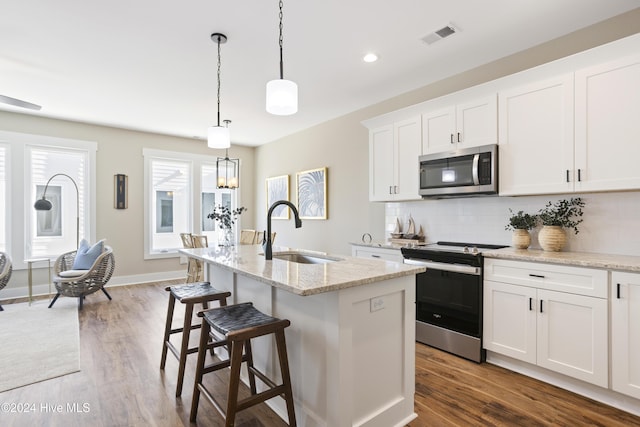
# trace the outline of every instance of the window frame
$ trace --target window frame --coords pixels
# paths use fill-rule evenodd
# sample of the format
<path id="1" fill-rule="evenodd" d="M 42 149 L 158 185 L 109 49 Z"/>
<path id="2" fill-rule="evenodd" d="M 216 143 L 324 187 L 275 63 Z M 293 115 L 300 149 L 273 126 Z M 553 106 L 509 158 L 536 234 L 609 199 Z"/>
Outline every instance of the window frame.
<path id="1" fill-rule="evenodd" d="M 143 148 L 144 168 L 144 260 L 151 259 L 175 258 L 180 257 L 178 250 L 182 248 L 181 240 L 177 238 L 175 247 L 161 252 L 152 250 L 152 236 L 154 227 L 152 211 L 156 208 L 152 203 L 154 189 L 151 181 L 152 163 L 155 159 L 159 160 L 183 162 L 190 162 L 190 209 L 188 213 L 189 223 L 187 230 L 174 230 L 174 233 L 190 232 L 194 234 L 207 234 L 209 246 L 216 245 L 217 228 L 213 231 L 203 231 L 202 190 L 205 186 L 202 181 L 202 170 L 204 165 L 215 168 L 217 155 L 208 156 L 200 154 Z M 215 190 L 216 194 L 228 192 L 231 196 L 231 206 L 236 207 L 240 198 L 239 188 L 232 190 Z M 235 227 L 240 230 L 240 217 Z"/>
<path id="2" fill-rule="evenodd" d="M 11 256 L 13 268 L 17 270 L 27 269 L 26 260 L 30 258 L 29 249 L 32 242 L 27 240 L 31 235 L 29 231 L 31 226 L 35 229 L 33 221 L 37 219 L 32 207 L 36 199 L 31 200 L 33 193 L 31 175 L 30 150 L 34 148 L 45 150 L 66 150 L 82 152 L 86 157 L 86 171 L 83 184 L 86 189 L 84 196 L 84 209 L 80 218 L 80 227 L 84 232 L 81 236 L 91 241 L 95 241 L 96 229 L 96 155 L 98 143 L 92 141 L 88 141 L 42 135 L 0 131 L 0 144 L 8 146 L 8 151 L 6 167 L 7 197 L 8 202 L 5 208 L 5 225 L 7 240 L 6 252 Z M 54 260 L 61 254 L 48 254 L 49 260 Z M 75 237 L 75 226 L 71 231 Z"/>

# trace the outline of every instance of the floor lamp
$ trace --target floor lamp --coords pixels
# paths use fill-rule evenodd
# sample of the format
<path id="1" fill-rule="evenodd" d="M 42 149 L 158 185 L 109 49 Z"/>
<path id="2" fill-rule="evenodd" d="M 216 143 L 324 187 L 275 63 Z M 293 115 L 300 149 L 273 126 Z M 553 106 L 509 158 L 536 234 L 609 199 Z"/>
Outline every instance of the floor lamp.
<path id="1" fill-rule="evenodd" d="M 52 203 L 46 199 L 46 194 L 48 186 L 52 179 L 58 176 L 65 176 L 71 180 L 75 187 L 77 196 L 76 211 L 76 248 L 80 247 L 79 246 L 79 192 L 78 187 L 76 183 L 73 178 L 68 175 L 62 173 L 58 173 L 49 178 L 47 182 L 43 193 L 42 198 L 37 200 L 34 205 L 35 210 L 40 211 L 48 211 L 52 209 Z"/>

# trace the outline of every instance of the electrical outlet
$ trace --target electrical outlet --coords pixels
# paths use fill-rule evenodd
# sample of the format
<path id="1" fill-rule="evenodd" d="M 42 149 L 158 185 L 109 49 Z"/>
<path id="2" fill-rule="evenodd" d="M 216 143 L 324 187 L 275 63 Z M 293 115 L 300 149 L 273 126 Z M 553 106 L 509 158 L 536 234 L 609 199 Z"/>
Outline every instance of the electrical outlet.
<path id="1" fill-rule="evenodd" d="M 385 308 L 385 301 L 384 297 L 376 297 L 370 299 L 370 312 L 373 312 L 381 310 Z"/>

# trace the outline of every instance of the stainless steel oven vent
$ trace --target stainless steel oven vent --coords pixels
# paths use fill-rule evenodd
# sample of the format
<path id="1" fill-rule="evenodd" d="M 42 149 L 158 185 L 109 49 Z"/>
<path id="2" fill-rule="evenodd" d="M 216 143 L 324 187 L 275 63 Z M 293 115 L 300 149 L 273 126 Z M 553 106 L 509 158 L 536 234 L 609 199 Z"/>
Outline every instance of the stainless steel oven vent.
<path id="1" fill-rule="evenodd" d="M 453 25 L 449 24 L 423 37 L 421 40 L 429 45 L 434 43 L 442 39 L 450 36 L 454 34 L 458 31 Z"/>

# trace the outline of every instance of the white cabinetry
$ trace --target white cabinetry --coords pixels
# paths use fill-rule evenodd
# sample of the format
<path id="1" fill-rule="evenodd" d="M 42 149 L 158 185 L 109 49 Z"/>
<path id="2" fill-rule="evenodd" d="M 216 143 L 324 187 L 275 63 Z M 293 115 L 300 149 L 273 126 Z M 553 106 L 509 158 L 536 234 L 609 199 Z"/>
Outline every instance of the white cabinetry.
<path id="1" fill-rule="evenodd" d="M 369 137 L 369 201 L 420 200 L 419 191 L 418 171 L 419 167 L 418 160 L 421 147 L 421 129 L 420 116 L 370 130 Z"/>
<path id="2" fill-rule="evenodd" d="M 402 263 L 404 258 L 403 257 L 400 249 L 387 248 L 366 246 L 352 245 L 352 256 L 356 257 L 367 258 L 381 259 L 386 260 Z"/>
<path id="3" fill-rule="evenodd" d="M 606 271 L 601 270 L 505 260 L 485 259 L 483 347 L 488 350 L 530 363 L 603 387 L 608 387 L 608 327 L 607 292 L 608 276 Z"/>
<path id="4" fill-rule="evenodd" d="M 640 157 L 640 121 L 638 115 L 640 111 L 640 55 L 635 55 L 579 70 L 575 74 L 575 167 L 578 173 L 575 185 L 576 191 L 592 191 L 640 189 L 640 169 L 637 164 Z"/>
<path id="5" fill-rule="evenodd" d="M 640 145 L 632 143 L 640 139 L 640 120 L 636 117 L 640 107 L 640 54 L 582 69 L 575 72 L 499 92 L 500 195 L 551 194 L 556 193 L 640 189 L 640 170 L 637 166 L 637 160 L 640 156 Z"/>
<path id="6" fill-rule="evenodd" d="M 499 169 L 500 195 L 561 193 L 573 191 L 573 146 L 574 142 L 573 123 L 574 108 L 573 75 L 567 74 L 552 79 L 528 84 L 499 92 Z"/>
<path id="7" fill-rule="evenodd" d="M 611 354 L 612 362 L 611 366 L 612 384 L 612 389 L 640 400 L 640 274 L 612 272 L 611 281 Z"/>
<path id="8" fill-rule="evenodd" d="M 497 143 L 497 100 L 495 94 L 490 96 L 436 110 L 423 113 L 422 120 L 423 133 L 422 140 L 422 154 L 428 154 L 466 147 L 471 147 Z"/>

